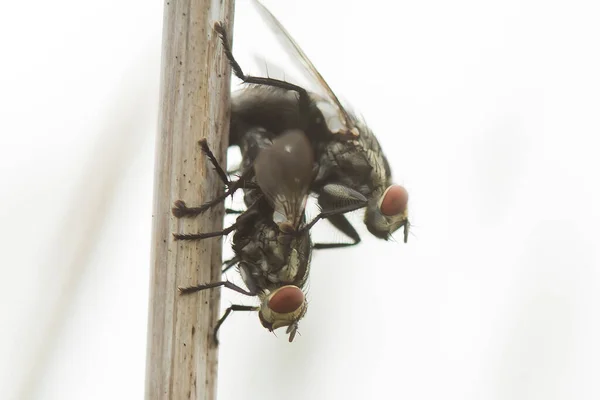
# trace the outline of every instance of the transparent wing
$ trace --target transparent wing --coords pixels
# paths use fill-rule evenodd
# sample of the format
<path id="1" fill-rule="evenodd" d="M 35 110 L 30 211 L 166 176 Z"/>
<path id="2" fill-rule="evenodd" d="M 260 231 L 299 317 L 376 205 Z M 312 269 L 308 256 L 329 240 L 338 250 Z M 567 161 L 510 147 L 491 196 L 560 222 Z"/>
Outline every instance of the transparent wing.
<path id="1" fill-rule="evenodd" d="M 284 222 L 290 225 L 293 229 L 297 229 L 302 218 L 308 197 L 309 187 L 314 177 L 313 171 L 314 159 L 314 154 L 311 146 L 303 131 L 299 130 L 290 130 L 277 137 L 271 146 L 260 151 L 254 163 L 255 176 L 258 185 L 275 210 L 275 222 Z"/>
<path id="2" fill-rule="evenodd" d="M 353 121 L 333 91 L 304 52 L 281 23 L 277 19 L 260 1 L 256 0 L 251 1 L 260 15 L 284 49 L 290 53 L 290 57 L 293 62 L 300 62 L 298 69 L 303 72 L 314 85 L 322 90 L 328 99 L 335 107 L 341 121 L 345 123 L 347 129 L 350 130 L 354 127 Z"/>

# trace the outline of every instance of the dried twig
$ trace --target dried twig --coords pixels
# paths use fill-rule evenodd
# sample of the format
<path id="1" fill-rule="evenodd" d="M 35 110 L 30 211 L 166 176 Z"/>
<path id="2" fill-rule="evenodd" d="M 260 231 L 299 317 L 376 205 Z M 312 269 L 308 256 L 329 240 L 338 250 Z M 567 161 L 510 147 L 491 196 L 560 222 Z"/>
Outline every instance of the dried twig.
<path id="1" fill-rule="evenodd" d="M 191 242 L 175 242 L 172 236 L 173 232 L 204 232 L 222 229 L 223 207 L 217 207 L 196 218 L 179 220 L 172 216 L 171 208 L 175 200 L 183 199 L 190 204 L 200 204 L 219 194 L 222 184 L 201 153 L 198 144 L 199 139 L 207 138 L 209 145 L 223 164 L 227 147 L 229 119 L 230 70 L 213 26 L 216 21 L 223 21 L 226 29 L 231 30 L 233 15 L 233 0 L 166 0 L 165 4 L 159 133 L 157 143 L 150 299 L 146 387 L 146 399 L 216 399 L 217 350 L 212 340 L 212 332 L 219 313 L 219 290 L 213 290 L 186 296 L 179 295 L 177 287 L 220 280 L 222 239 L 213 239 Z"/>

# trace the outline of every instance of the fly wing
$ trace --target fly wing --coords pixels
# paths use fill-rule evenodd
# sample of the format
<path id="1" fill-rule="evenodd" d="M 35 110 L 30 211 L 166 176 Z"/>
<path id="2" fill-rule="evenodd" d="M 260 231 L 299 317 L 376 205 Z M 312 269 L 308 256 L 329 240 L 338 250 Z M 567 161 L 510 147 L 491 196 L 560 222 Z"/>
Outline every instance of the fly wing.
<path id="1" fill-rule="evenodd" d="M 314 176 L 313 170 L 314 160 L 314 155 L 311 145 L 303 131 L 299 130 L 290 130 L 275 138 L 271 146 L 260 151 L 255 161 L 254 166 L 256 181 L 265 196 L 273 207 L 275 212 L 274 217 L 275 221 L 293 229 L 297 229 L 301 221 L 308 196 L 309 188 Z"/>
<path id="2" fill-rule="evenodd" d="M 269 10 L 258 0 L 252 0 L 252 2 L 267 25 L 284 48 L 290 53 L 291 59 L 295 62 L 301 61 L 299 69 L 307 74 L 309 79 L 324 92 L 329 100 L 335 107 L 340 120 L 345 126 L 345 130 L 349 132 L 354 128 L 353 120 L 347 112 L 333 91 L 301 48 L 285 28 Z"/>

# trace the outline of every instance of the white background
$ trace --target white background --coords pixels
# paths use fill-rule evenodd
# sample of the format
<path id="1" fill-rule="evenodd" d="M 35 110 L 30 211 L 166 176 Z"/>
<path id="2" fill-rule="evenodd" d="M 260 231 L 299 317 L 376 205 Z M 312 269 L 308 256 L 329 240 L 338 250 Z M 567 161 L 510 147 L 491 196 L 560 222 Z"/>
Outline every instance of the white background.
<path id="1" fill-rule="evenodd" d="M 264 1 L 302 46 L 336 92 L 359 110 L 379 137 L 398 181 L 409 189 L 413 232 L 407 244 L 371 239 L 356 215 L 364 243 L 349 250 L 314 252 L 309 293 L 310 306 L 297 340 L 289 345 L 284 334 L 270 335 L 252 314 L 234 314 L 221 330 L 219 399 L 600 399 L 599 234 L 600 30 L 598 6 L 591 1 L 383 1 Z M 0 391 L 2 399 L 142 399 L 144 387 L 154 146 L 157 116 L 163 2 L 109 0 L 101 2 L 12 2 L 3 4 L 0 16 L 0 120 L 1 126 L 0 261 Z M 260 24 L 249 16 L 247 1 L 237 1 L 234 49 L 239 55 L 252 44 L 272 59 L 271 47 L 258 41 Z M 319 223 L 313 239 L 342 236 Z M 239 298 L 224 291 L 222 307 Z"/>

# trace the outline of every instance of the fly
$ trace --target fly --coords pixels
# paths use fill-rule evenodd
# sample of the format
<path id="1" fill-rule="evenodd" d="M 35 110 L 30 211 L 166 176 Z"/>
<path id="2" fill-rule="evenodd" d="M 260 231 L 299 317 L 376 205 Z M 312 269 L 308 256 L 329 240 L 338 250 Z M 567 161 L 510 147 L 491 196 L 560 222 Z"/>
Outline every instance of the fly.
<path id="1" fill-rule="evenodd" d="M 299 322 L 305 314 L 307 309 L 305 286 L 308 278 L 312 245 L 309 232 L 305 227 L 304 210 L 309 191 L 309 186 L 314 176 L 314 160 L 313 149 L 302 131 L 291 130 L 271 139 L 266 131 L 261 127 L 248 130 L 240 142 L 243 156 L 241 177 L 235 182 L 231 182 L 204 140 L 200 144 L 203 152 L 211 162 L 228 189 L 244 186 L 244 195 L 248 208 L 239 215 L 235 223 L 221 231 L 196 234 L 174 234 L 175 240 L 199 240 L 226 235 L 234 231 L 232 248 L 235 255 L 226 268 L 236 264 L 247 290 L 227 280 L 181 288 L 180 293 L 185 294 L 222 286 L 248 296 L 256 296 L 260 301 L 260 306 L 231 305 L 226 311 L 215 327 L 214 338 L 216 343 L 218 329 L 232 311 L 256 311 L 263 326 L 270 331 L 286 326 L 290 343 L 295 338 Z M 177 201 L 173 211 L 177 217 L 198 215 L 216 202 L 212 201 L 200 207 L 187 207 L 183 201 Z"/>
<path id="2" fill-rule="evenodd" d="M 319 205 L 323 211 L 309 226 L 321 218 L 326 218 L 338 229 L 352 239 L 353 243 L 316 243 L 313 248 L 332 248 L 356 245 L 362 240 L 344 214 L 365 207 L 364 222 L 370 233 L 387 241 L 396 230 L 404 227 L 404 242 L 407 242 L 410 225 L 408 217 L 408 192 L 404 187 L 393 183 L 390 166 L 376 137 L 363 120 L 342 105 L 340 101 L 300 47 L 273 14 L 257 0 L 252 0 L 262 17 L 274 34 L 320 93 L 313 93 L 298 85 L 275 79 L 245 75 L 232 53 L 226 33 L 222 25 L 216 23 L 215 28 L 221 37 L 224 48 L 235 75 L 245 83 L 252 84 L 233 94 L 232 98 L 230 132 L 230 145 L 239 145 L 250 127 L 262 127 L 270 133 L 278 135 L 291 129 L 301 129 L 307 136 L 315 153 L 318 169 L 309 189 L 317 195 Z"/>

